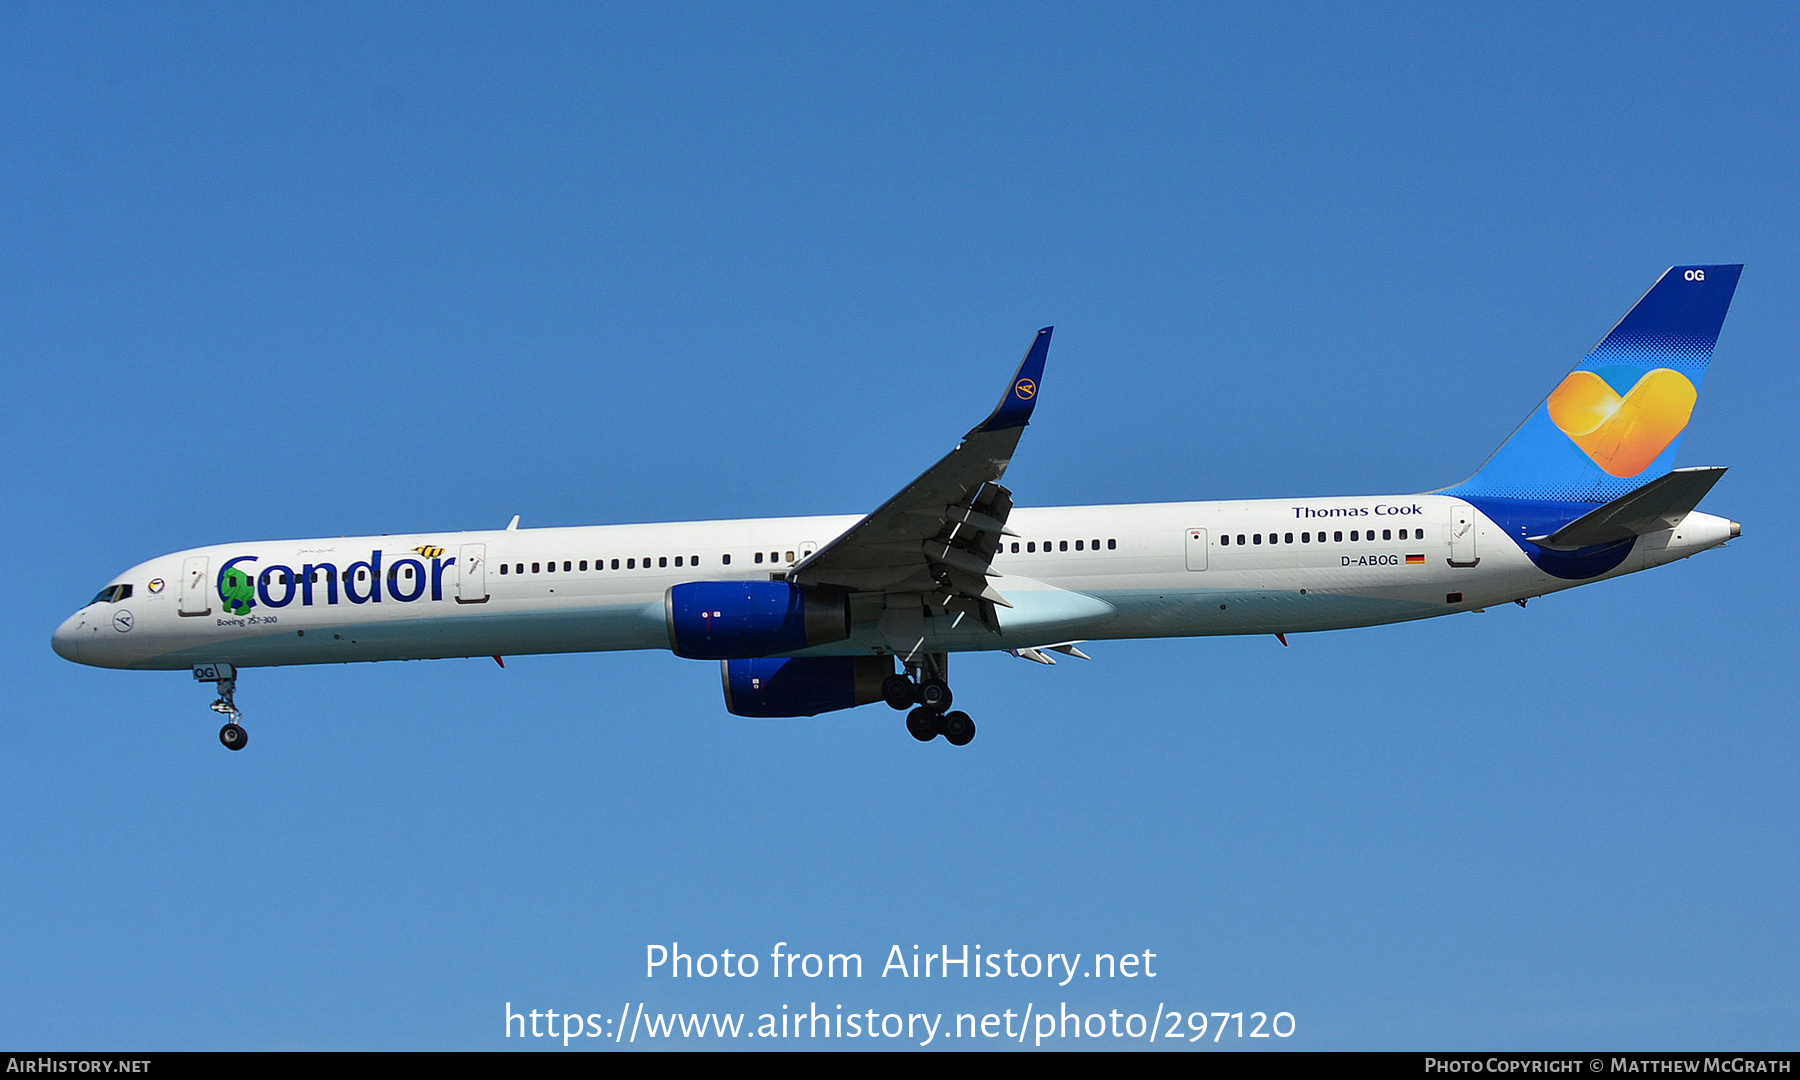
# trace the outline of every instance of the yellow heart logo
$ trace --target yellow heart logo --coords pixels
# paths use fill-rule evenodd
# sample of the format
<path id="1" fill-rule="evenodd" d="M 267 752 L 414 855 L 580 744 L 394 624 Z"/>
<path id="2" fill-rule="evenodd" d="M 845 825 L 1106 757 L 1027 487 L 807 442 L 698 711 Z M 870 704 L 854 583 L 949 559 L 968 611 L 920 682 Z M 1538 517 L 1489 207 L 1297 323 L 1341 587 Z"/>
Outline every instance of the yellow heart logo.
<path id="1" fill-rule="evenodd" d="M 1574 371 L 1551 394 L 1546 404 L 1553 422 L 1609 475 L 1624 478 L 1642 474 L 1687 427 L 1698 393 L 1691 380 L 1676 371 L 1661 367 L 1647 372 L 1622 398 L 1601 376 L 1589 371 Z"/>

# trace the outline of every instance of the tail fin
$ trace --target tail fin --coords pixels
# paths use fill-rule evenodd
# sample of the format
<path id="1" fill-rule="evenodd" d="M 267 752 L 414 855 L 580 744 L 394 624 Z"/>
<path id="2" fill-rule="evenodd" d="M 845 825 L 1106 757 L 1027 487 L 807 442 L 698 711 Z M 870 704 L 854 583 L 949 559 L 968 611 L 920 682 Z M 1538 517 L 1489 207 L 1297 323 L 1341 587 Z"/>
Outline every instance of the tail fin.
<path id="1" fill-rule="evenodd" d="M 1609 333 L 1470 479 L 1441 492 L 1455 496 L 1607 503 L 1670 471 L 1743 266 L 1737 264 L 1670 267 Z"/>

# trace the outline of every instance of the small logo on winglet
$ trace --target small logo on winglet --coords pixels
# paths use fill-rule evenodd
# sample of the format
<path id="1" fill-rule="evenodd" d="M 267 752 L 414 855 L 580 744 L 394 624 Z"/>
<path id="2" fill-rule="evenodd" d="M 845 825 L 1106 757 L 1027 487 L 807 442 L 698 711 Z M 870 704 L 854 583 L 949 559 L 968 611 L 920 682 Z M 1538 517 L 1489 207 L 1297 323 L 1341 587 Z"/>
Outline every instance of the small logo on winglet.
<path id="1" fill-rule="evenodd" d="M 1029 400 L 1034 397 L 1037 389 L 1035 382 L 1028 378 L 1022 378 L 1015 384 L 1014 393 L 1020 400 Z"/>

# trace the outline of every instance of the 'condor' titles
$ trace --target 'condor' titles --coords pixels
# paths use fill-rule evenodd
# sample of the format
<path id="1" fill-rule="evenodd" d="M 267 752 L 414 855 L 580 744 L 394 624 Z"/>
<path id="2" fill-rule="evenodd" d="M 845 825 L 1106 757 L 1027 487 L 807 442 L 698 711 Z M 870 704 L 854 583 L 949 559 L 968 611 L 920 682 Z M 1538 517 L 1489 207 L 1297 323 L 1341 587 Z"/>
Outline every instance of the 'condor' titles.
<path id="1" fill-rule="evenodd" d="M 428 561 L 406 555 L 384 565 L 384 553 L 376 549 L 367 560 L 353 562 L 341 569 L 332 562 L 306 562 L 297 569 L 279 562 L 257 567 L 259 556 L 239 555 L 225 561 L 218 575 L 215 588 L 226 611 L 241 616 L 259 605 L 269 608 L 281 608 L 297 602 L 302 607 L 348 603 L 358 605 L 383 602 L 384 598 L 406 604 L 428 598 L 432 602 L 444 600 L 444 570 L 457 562 L 456 557 L 431 556 Z"/>

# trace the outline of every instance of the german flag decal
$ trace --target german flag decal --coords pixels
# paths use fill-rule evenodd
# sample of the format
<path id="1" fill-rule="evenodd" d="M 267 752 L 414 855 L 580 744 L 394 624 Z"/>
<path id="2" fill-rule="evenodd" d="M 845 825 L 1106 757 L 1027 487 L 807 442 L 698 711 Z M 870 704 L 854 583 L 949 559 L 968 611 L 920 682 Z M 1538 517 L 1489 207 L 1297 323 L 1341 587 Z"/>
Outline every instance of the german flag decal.
<path id="1" fill-rule="evenodd" d="M 1427 557 L 1423 554 L 1406 554 L 1405 559 L 1406 565 L 1424 565 Z"/>

